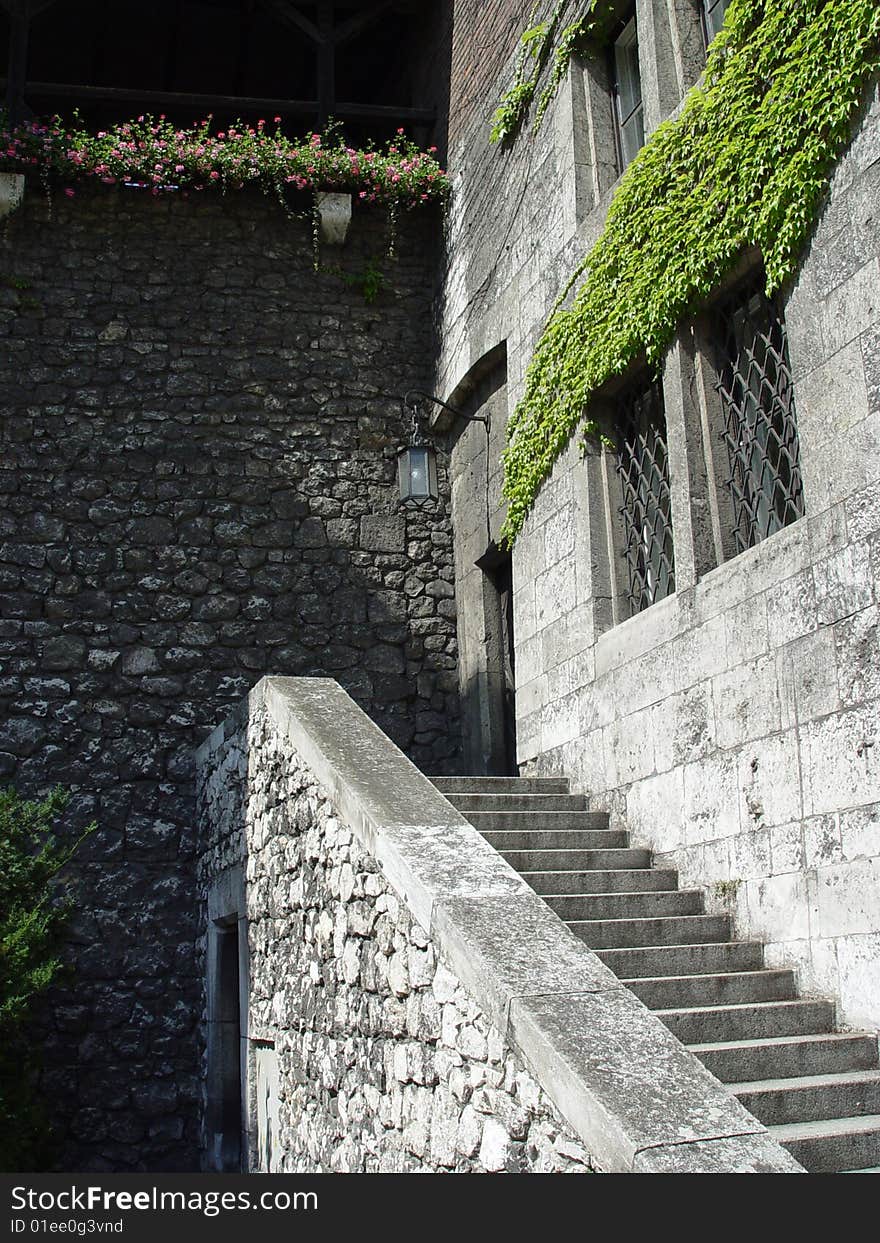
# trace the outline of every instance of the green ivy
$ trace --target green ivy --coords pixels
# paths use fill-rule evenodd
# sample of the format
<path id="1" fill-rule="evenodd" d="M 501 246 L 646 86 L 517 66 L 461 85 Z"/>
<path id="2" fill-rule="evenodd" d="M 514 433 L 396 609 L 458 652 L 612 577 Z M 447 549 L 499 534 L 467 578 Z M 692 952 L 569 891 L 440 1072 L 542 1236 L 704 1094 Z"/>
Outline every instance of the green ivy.
<path id="1" fill-rule="evenodd" d="M 490 137 L 491 143 L 503 143 L 512 140 L 519 131 L 537 90 L 540 79 L 551 52 L 559 22 L 570 0 L 559 0 L 550 18 L 545 22 L 532 25 L 541 0 L 536 0 L 530 16 L 529 27 L 520 38 L 519 51 L 516 63 L 514 85 L 505 93 L 492 118 Z M 531 73 L 529 77 L 524 76 L 531 62 Z"/>
<path id="2" fill-rule="evenodd" d="M 567 72 L 572 57 L 595 55 L 597 45 L 606 39 L 615 19 L 615 9 L 605 0 L 590 0 L 586 13 L 563 29 L 553 57 L 549 78 L 539 98 L 533 128 L 537 131 L 550 104 L 554 98 Z"/>
<path id="3" fill-rule="evenodd" d="M 550 75 L 538 99 L 533 128 L 537 130 L 567 71 L 573 55 L 586 55 L 595 50 L 595 44 L 605 38 L 615 18 L 615 10 L 608 0 L 582 0 L 586 12 L 562 29 L 554 50 L 555 31 L 572 0 L 559 0 L 547 22 L 532 25 L 541 0 L 536 0 L 529 21 L 529 27 L 521 37 L 515 72 L 514 84 L 503 96 L 493 116 L 489 140 L 494 143 L 504 143 L 515 138 L 536 95 L 544 69 L 550 61 Z M 531 76 L 526 79 L 525 72 L 530 60 L 533 66 Z"/>
<path id="4" fill-rule="evenodd" d="M 586 419 L 588 403 L 599 387 L 642 355 L 657 369 L 678 325 L 695 311 L 750 246 L 761 249 L 770 293 L 793 273 L 827 187 L 833 164 L 848 143 L 853 119 L 872 74 L 880 67 L 880 9 L 875 0 L 731 0 L 723 29 L 710 48 L 703 81 L 688 94 L 678 119 L 662 124 L 628 168 L 613 199 L 602 234 L 576 270 L 547 322 L 527 371 L 524 396 L 511 416 L 503 459 L 507 516 L 502 536 L 512 544 L 544 480 L 578 424 L 588 435 L 599 430 Z M 571 289 L 581 281 L 571 306 L 562 306 Z"/>

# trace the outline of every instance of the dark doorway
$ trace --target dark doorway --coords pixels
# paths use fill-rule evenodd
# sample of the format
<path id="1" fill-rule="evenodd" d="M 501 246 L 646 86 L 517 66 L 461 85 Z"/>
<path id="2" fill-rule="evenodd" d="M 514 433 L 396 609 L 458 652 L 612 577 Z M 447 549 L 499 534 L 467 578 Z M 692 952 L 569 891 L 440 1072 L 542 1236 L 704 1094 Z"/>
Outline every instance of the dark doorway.
<path id="1" fill-rule="evenodd" d="M 485 620 L 487 714 L 489 719 L 490 752 L 486 759 L 486 772 L 491 775 L 516 775 L 515 644 L 514 640 L 512 559 L 509 552 L 503 552 L 493 543 L 476 565 L 483 571 Z"/>
<path id="2" fill-rule="evenodd" d="M 209 983 L 208 1078 L 207 1123 L 212 1168 L 219 1172 L 238 1172 L 242 1171 L 243 1097 L 241 996 L 239 920 L 234 916 L 226 920 L 215 921 L 211 927 L 213 947 L 213 971 Z"/>

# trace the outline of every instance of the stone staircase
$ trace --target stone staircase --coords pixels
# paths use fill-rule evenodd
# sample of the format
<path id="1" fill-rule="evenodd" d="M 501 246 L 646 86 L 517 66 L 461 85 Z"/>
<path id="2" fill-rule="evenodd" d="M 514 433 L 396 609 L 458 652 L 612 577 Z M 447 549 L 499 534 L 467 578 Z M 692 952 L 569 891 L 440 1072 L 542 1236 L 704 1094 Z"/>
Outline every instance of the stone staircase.
<path id="1" fill-rule="evenodd" d="M 609 829 L 607 813 L 587 811 L 585 795 L 570 795 L 567 778 L 434 778 L 434 784 L 526 880 L 559 916 L 631 989 L 809 1172 L 880 1172 L 880 1067 L 877 1036 L 834 1031 L 834 1006 L 830 1001 L 798 998 L 792 970 L 765 969 L 760 942 L 732 940 L 729 916 L 705 913 L 701 890 L 679 890 L 676 871 L 652 867 L 650 850 L 630 848 L 628 832 Z"/>

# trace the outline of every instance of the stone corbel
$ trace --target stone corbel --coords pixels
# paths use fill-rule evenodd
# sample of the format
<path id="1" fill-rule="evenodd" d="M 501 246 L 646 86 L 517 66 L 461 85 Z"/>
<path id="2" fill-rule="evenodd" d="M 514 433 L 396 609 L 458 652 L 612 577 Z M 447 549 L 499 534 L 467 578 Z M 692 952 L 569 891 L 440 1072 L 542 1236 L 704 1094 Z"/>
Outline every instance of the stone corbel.
<path id="1" fill-rule="evenodd" d="M 352 199 L 350 193 L 317 192 L 315 197 L 316 207 L 320 221 L 320 235 L 322 242 L 331 245 L 343 245 L 346 239 L 352 212 Z"/>
<path id="2" fill-rule="evenodd" d="M 0 173 L 0 219 L 4 218 L 20 206 L 23 199 L 25 178 L 22 174 Z"/>

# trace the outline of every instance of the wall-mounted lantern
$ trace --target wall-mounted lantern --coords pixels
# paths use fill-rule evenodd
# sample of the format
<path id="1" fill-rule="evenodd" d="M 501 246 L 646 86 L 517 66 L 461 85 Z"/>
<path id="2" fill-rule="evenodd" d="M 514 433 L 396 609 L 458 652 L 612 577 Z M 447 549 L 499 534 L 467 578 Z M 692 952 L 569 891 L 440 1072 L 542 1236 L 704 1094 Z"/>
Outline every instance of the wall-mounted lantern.
<path id="1" fill-rule="evenodd" d="M 431 446 L 424 444 L 413 444 L 402 449 L 398 455 L 398 479 L 401 502 L 406 505 L 419 506 L 439 499 L 437 476 L 436 452 Z"/>
<path id="2" fill-rule="evenodd" d="M 420 401 L 427 400 L 446 409 L 456 416 L 470 422 L 481 422 L 488 428 L 488 420 L 482 416 L 469 416 L 450 406 L 439 398 L 419 390 L 410 390 L 404 395 L 403 404 L 410 413 L 412 422 L 411 443 L 398 452 L 398 480 L 401 503 L 408 506 L 420 506 L 439 499 L 436 452 L 432 445 L 426 443 L 419 427 L 417 414 Z"/>

